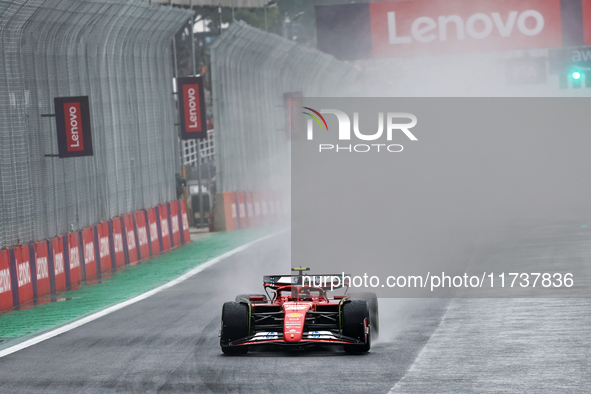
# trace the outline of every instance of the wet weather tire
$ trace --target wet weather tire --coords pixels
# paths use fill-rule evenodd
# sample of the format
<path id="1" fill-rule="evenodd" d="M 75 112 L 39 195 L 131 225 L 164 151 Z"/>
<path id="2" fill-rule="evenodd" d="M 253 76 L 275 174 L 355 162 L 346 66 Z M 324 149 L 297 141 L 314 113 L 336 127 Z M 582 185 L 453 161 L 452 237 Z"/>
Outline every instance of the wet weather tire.
<path id="1" fill-rule="evenodd" d="M 221 326 L 220 344 L 223 354 L 244 354 L 248 352 L 248 346 L 244 345 L 240 346 L 229 346 L 228 344 L 233 341 L 243 338 L 249 335 L 249 309 L 248 304 L 236 302 L 227 302 L 223 304 Z"/>
<path id="2" fill-rule="evenodd" d="M 370 317 L 370 328 L 372 339 L 377 340 L 379 336 L 379 322 L 378 303 L 377 294 L 370 292 L 361 292 L 359 293 L 352 293 L 348 295 L 353 299 L 361 299 L 366 301 L 368 305 L 369 309 Z"/>
<path id="3" fill-rule="evenodd" d="M 365 336 L 365 320 L 369 321 L 369 314 L 368 305 L 365 300 L 354 299 L 344 303 L 342 307 L 342 332 L 344 336 L 354 338 L 365 342 L 365 344 L 359 345 L 344 345 L 344 350 L 348 353 L 364 353 L 369 351 L 371 346 L 370 333 Z"/>

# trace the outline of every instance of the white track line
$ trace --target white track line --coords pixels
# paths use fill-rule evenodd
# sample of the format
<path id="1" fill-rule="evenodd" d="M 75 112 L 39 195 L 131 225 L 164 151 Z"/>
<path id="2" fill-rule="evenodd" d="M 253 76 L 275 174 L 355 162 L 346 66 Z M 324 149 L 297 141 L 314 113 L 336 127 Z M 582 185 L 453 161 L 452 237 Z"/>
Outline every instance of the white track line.
<path id="1" fill-rule="evenodd" d="M 69 331 L 126 307 L 143 300 L 173 286 L 178 284 L 219 262 L 248 248 L 253 245 L 287 231 L 283 230 L 248 243 L 204 263 L 175 279 L 163 285 L 128 300 L 112 306 L 63 326 L 0 351 L 0 358 L 1 358 L 44 341 Z"/>

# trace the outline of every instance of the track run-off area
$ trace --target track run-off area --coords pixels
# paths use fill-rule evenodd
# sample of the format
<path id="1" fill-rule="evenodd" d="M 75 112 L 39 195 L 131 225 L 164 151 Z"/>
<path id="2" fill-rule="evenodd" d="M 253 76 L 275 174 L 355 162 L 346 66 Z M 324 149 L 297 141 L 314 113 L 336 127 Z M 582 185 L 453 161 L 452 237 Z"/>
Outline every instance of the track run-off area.
<path id="1" fill-rule="evenodd" d="M 350 355 L 337 348 L 319 348 L 304 350 L 261 348 L 242 356 L 225 356 L 220 352 L 219 337 L 221 305 L 239 294 L 261 291 L 263 275 L 290 272 L 290 233 L 259 229 L 215 235 L 172 252 L 154 261 L 117 274 L 104 284 L 86 286 L 64 295 L 67 301 L 44 304 L 31 309 L 0 314 L 0 352 L 164 285 L 203 264 L 245 245 L 249 245 L 216 261 L 203 269 L 138 301 L 55 336 L 0 358 L 0 392 L 15 393 L 114 392 L 231 393 L 348 393 L 499 392 L 586 392 L 591 382 L 591 346 L 591 302 L 587 299 L 380 299 L 380 338 L 366 355 Z M 493 248 L 484 248 L 472 257 L 487 258 L 492 254 L 507 257 L 524 251 L 524 246 L 543 234 L 543 258 L 568 258 L 588 260 L 591 253 L 591 231 L 574 223 L 546 224 L 543 231 L 514 231 L 510 242 L 503 241 Z M 98 299 L 117 292 L 109 302 L 101 304 Z M 164 276 L 159 270 L 168 265 L 171 273 Z"/>

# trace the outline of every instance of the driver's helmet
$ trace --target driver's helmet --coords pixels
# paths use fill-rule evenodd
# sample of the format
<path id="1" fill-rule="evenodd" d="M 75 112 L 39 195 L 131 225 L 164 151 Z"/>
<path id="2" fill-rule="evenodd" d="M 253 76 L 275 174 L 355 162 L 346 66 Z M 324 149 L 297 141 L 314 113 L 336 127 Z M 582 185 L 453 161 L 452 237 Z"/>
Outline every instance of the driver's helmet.
<path id="1" fill-rule="evenodd" d="M 309 288 L 301 288 L 298 293 L 298 299 L 303 300 L 311 300 L 312 296 Z"/>

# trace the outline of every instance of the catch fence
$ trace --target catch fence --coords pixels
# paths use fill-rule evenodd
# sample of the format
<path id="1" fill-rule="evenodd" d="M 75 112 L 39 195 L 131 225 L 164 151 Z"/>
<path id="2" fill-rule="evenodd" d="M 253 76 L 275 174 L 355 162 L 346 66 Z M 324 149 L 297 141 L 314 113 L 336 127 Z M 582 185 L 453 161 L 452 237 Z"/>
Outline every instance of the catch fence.
<path id="1" fill-rule="evenodd" d="M 0 0 L 0 248 L 61 235 L 123 214 L 175 200 L 175 173 L 180 172 L 180 154 L 172 80 L 171 43 L 174 33 L 186 23 L 192 13 L 181 9 L 161 6 L 138 0 Z M 45 156 L 57 153 L 57 141 L 54 118 L 40 116 L 55 113 L 53 98 L 64 96 L 89 96 L 94 156 L 63 159 Z"/>

